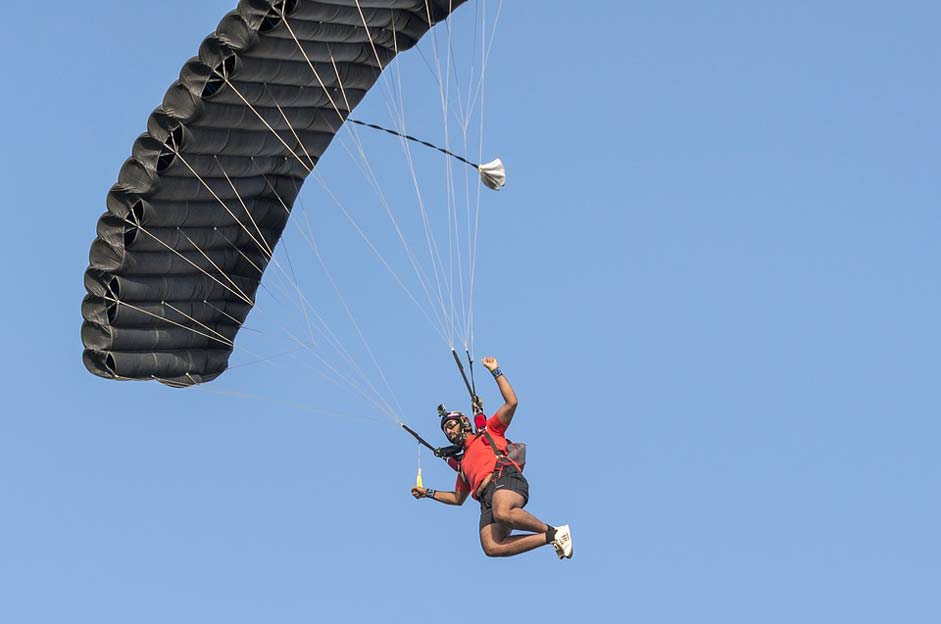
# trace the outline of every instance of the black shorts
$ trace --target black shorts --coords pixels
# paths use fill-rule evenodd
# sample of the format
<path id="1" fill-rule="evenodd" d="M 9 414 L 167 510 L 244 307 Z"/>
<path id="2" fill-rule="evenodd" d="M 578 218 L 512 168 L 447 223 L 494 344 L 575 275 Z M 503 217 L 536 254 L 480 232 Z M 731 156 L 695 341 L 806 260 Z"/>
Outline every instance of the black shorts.
<path id="1" fill-rule="evenodd" d="M 523 506 L 527 505 L 529 494 L 529 485 L 526 479 L 515 466 L 510 465 L 504 468 L 499 476 L 495 476 L 487 486 L 479 499 L 481 512 L 479 528 L 482 529 L 488 525 L 494 523 L 492 507 L 492 499 L 496 490 L 508 489 L 521 495 L 524 499 Z"/>

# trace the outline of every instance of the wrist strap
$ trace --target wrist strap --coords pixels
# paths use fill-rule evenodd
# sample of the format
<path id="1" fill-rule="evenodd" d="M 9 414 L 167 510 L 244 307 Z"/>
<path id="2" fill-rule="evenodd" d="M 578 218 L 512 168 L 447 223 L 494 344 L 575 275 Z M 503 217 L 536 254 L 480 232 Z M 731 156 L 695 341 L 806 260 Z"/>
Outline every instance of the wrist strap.
<path id="1" fill-rule="evenodd" d="M 497 367 L 491 371 L 492 376 L 493 375 L 494 379 L 496 379 L 503 375 L 503 373 L 499 367 Z"/>
<path id="2" fill-rule="evenodd" d="M 436 492 L 436 490 L 432 489 L 427 489 L 425 495 L 426 498 L 430 498 L 434 501 L 434 496 Z"/>

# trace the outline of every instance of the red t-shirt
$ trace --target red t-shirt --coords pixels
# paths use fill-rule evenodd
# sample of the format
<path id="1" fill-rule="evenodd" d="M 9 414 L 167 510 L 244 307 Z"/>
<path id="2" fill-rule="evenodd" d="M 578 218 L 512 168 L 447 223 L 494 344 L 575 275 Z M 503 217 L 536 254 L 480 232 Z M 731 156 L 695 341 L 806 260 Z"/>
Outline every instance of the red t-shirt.
<path id="1" fill-rule="evenodd" d="M 458 475 L 455 488 L 459 492 L 470 492 L 476 501 L 476 491 L 485 478 L 494 471 L 496 463 L 496 456 L 485 436 L 481 434 L 469 437 L 465 441 L 465 451 L 461 463 L 461 471 Z M 487 420 L 487 430 L 499 450 L 506 452 L 508 443 L 505 437 L 506 426 L 495 414 Z"/>

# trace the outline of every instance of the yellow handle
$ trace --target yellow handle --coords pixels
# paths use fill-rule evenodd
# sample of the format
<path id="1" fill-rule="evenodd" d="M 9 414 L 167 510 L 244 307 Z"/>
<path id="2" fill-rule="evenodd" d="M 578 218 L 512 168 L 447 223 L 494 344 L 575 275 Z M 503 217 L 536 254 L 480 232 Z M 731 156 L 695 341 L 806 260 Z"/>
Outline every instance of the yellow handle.
<path id="1" fill-rule="evenodd" d="M 421 488 L 422 487 L 423 487 L 422 479 L 421 468 L 419 468 L 417 473 L 416 482 L 416 486 Z"/>

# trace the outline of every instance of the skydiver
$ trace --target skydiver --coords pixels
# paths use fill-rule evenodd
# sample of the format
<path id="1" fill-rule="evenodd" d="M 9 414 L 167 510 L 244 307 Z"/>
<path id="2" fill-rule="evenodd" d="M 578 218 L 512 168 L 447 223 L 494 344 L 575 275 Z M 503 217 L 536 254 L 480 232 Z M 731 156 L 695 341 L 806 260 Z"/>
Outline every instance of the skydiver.
<path id="1" fill-rule="evenodd" d="M 441 491 L 416 486 L 410 490 L 415 499 L 429 498 L 448 505 L 463 505 L 469 494 L 480 503 L 480 542 L 485 555 L 492 557 L 505 557 L 520 554 L 548 544 L 552 545 L 560 559 L 572 557 L 573 550 L 571 532 L 568 525 L 550 526 L 524 510 L 529 498 L 528 483 L 517 464 L 497 455 L 484 433 L 473 434 L 469 418 L 457 411 L 442 414 L 440 426 L 451 444 L 464 449 L 454 491 Z M 495 378 L 505 403 L 487 421 L 486 430 L 498 450 L 506 454 L 508 443 L 505 434 L 516 410 L 518 402 L 515 393 L 495 358 L 487 357 L 480 361 Z M 514 529 L 530 532 L 525 534 L 510 535 Z"/>

